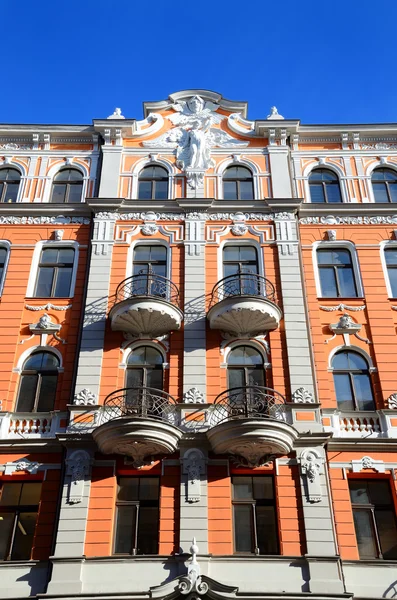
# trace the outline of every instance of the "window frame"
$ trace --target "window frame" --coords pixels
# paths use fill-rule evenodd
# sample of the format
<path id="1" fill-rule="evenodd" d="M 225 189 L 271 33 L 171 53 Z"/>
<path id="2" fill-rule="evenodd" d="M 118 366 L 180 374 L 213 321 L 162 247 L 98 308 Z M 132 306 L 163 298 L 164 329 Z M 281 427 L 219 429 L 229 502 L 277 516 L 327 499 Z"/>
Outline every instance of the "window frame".
<path id="1" fill-rule="evenodd" d="M 6 184 L 10 183 L 14 184 L 18 183 L 18 188 L 15 201 L 9 204 L 15 204 L 19 202 L 21 193 L 23 172 L 22 173 L 19 165 L 15 165 L 11 163 L 7 163 L 0 166 L 0 171 L 14 170 L 19 173 L 19 178 L 18 182 L 15 180 L 5 181 Z M 0 204 L 5 204 L 4 197 L 6 194 L 7 184 L 3 189 L 2 193 L 0 195 Z M 5 183 L 2 180 L 0 183 Z"/>
<path id="2" fill-rule="evenodd" d="M 168 243 L 164 240 L 146 239 L 139 239 L 131 242 L 128 251 L 127 256 L 126 273 L 125 277 L 126 279 L 134 275 L 134 261 L 135 247 L 138 245 L 147 245 L 151 246 L 158 245 L 165 247 L 166 251 L 166 278 L 172 281 L 172 249 Z"/>
<path id="3" fill-rule="evenodd" d="M 137 370 L 138 371 L 142 371 L 142 388 L 152 387 L 147 385 L 148 375 L 148 371 L 161 371 L 162 377 L 162 384 L 161 388 L 151 388 L 164 392 L 165 383 L 164 378 L 164 358 L 163 354 L 160 349 L 151 344 L 140 343 L 133 348 L 128 354 L 126 361 L 125 378 L 125 388 L 130 387 L 127 385 L 128 373 L 131 371 Z M 145 363 L 134 365 L 130 365 L 129 363 L 131 355 L 140 348 L 149 348 L 156 351 L 160 355 L 162 360 L 161 364 L 152 365 L 149 363 Z"/>
<path id="4" fill-rule="evenodd" d="M 153 200 L 162 201 L 170 199 L 170 175 L 169 171 L 163 164 L 155 163 L 149 163 L 142 166 L 139 171 L 137 175 L 136 200 L 147 201 Z M 157 167 L 162 169 L 166 172 L 166 176 L 160 179 L 148 178 L 141 178 L 141 173 L 146 169 L 151 167 Z M 166 198 L 156 198 L 153 194 L 153 189 L 155 192 L 156 186 L 156 181 L 167 181 L 167 193 Z M 140 185 L 140 181 L 151 181 L 151 199 L 139 198 Z"/>
<path id="5" fill-rule="evenodd" d="M 320 162 L 311 163 L 302 170 L 299 167 L 297 174 L 303 181 L 305 203 L 316 204 L 311 202 L 311 197 L 309 183 L 309 179 L 312 172 L 317 169 L 326 169 L 333 172 L 338 177 L 342 201 L 342 203 L 358 202 L 355 198 L 351 197 L 346 184 L 345 174 L 339 166 L 339 168 L 333 164 L 325 163 L 325 157 L 320 157 Z M 330 205 L 334 204 L 338 207 L 341 203 L 319 203 L 320 205 Z M 298 168 L 295 164 L 295 171 Z"/>
<path id="6" fill-rule="evenodd" d="M 116 492 L 116 495 L 114 517 L 112 553 L 113 556 L 159 556 L 160 532 L 160 509 L 161 487 L 161 483 L 160 476 L 150 475 L 151 478 L 154 478 L 158 480 L 158 491 L 157 506 L 158 510 L 157 531 L 157 552 L 154 554 L 140 554 L 136 553 L 139 534 L 139 508 L 142 502 L 138 496 L 138 500 L 122 501 L 118 501 Z M 123 506 L 135 506 L 137 507 L 135 519 L 135 524 L 134 539 L 131 539 L 131 551 L 128 553 L 116 552 L 117 536 L 118 508 Z M 141 479 L 144 479 L 149 476 L 122 475 L 120 474 L 117 478 L 117 491 L 119 486 L 119 482 L 121 478 L 137 478 L 139 481 L 139 489 Z M 156 502 L 152 500 L 147 503 Z M 148 503 L 147 507 L 151 507 Z"/>
<path id="7" fill-rule="evenodd" d="M 280 555 L 280 533 L 278 523 L 278 510 L 276 494 L 275 478 L 273 474 L 250 475 L 246 474 L 232 473 L 230 477 L 231 491 L 232 518 L 233 538 L 233 554 L 237 556 L 276 556 Z M 257 522 L 255 506 L 271 506 L 273 509 L 275 524 L 276 539 L 274 540 L 278 551 L 274 554 L 259 554 Z M 271 500 L 265 499 L 239 499 L 234 499 L 234 489 L 233 478 L 250 478 L 250 479 L 267 477 L 272 480 L 273 497 Z M 234 506 L 242 506 L 240 505 L 252 506 L 251 519 L 251 534 L 254 547 L 252 552 L 236 551 L 236 529 L 235 525 L 236 521 Z"/>
<path id="8" fill-rule="evenodd" d="M 251 166 L 247 164 L 240 162 L 242 163 L 232 163 L 227 165 L 223 170 L 221 174 L 221 178 L 222 194 L 220 199 L 231 202 L 237 201 L 244 202 L 249 202 L 251 198 L 245 199 L 241 198 L 240 189 L 240 181 L 251 181 L 252 185 L 252 201 L 256 199 L 256 189 L 255 183 L 254 172 Z M 225 180 L 228 181 L 235 182 L 237 191 L 237 197 L 232 199 L 226 199 L 224 191 L 225 175 L 230 168 L 242 168 L 247 169 L 251 174 L 251 178 L 239 179 L 235 179 Z"/>
<path id="9" fill-rule="evenodd" d="M 37 281 L 39 265 L 42 251 L 47 248 L 74 248 L 74 262 L 72 272 L 69 294 L 70 295 L 61 297 L 55 297 L 55 299 L 70 299 L 74 297 L 79 259 L 79 253 L 80 245 L 75 241 L 60 241 L 48 240 L 46 241 L 42 241 L 37 243 L 33 253 L 31 268 L 28 283 L 26 295 L 27 298 L 39 298 L 39 296 L 35 296 L 36 282 Z"/>
<path id="10" fill-rule="evenodd" d="M 371 368 L 371 364 L 365 356 L 361 352 L 357 352 L 355 348 L 351 346 L 344 346 L 338 348 L 333 354 L 330 360 L 336 401 L 338 410 L 348 413 L 351 412 L 369 412 L 376 411 L 376 399 L 374 391 L 374 387 L 371 375 L 374 371 Z M 356 397 L 356 393 L 353 374 L 367 374 L 368 376 L 370 386 L 372 395 L 373 407 L 372 409 L 360 409 Z M 339 407 L 335 383 L 335 374 L 347 374 L 349 378 L 350 386 L 352 393 L 352 397 L 354 408 L 344 411 Z M 367 363 L 367 369 L 364 370 L 360 369 L 338 369 L 332 366 L 334 360 L 337 355 L 342 353 L 347 352 L 358 355 Z"/>
<path id="11" fill-rule="evenodd" d="M 314 242 L 312 248 L 312 256 L 317 297 L 323 300 L 337 300 L 342 298 L 349 298 L 344 296 L 337 296 L 333 297 L 329 296 L 323 296 L 322 292 L 319 267 L 317 256 L 317 250 L 323 249 L 326 250 L 336 250 L 341 249 L 348 250 L 350 253 L 351 261 L 357 293 L 357 296 L 351 298 L 354 299 L 364 299 L 364 291 L 359 264 L 356 248 L 352 242 L 342 240 L 333 242 L 329 241 L 322 241 Z"/>
<path id="12" fill-rule="evenodd" d="M 227 372 L 227 385 L 228 389 L 233 389 L 229 382 L 229 373 L 234 370 L 244 371 L 244 379 L 245 381 L 243 387 L 251 386 L 256 387 L 267 387 L 268 382 L 267 381 L 266 365 L 264 357 L 262 352 L 257 348 L 249 344 L 245 344 L 243 339 L 239 343 L 233 346 L 228 353 L 226 358 Z M 248 347 L 255 351 L 260 356 L 262 363 L 251 367 L 242 363 L 238 364 L 230 365 L 230 357 L 233 352 L 234 351 L 239 348 L 245 348 Z M 255 371 L 263 371 L 263 384 L 250 383 L 248 378 L 248 374 L 247 372 L 250 368 Z"/>
<path id="13" fill-rule="evenodd" d="M 385 170 L 391 171 L 395 174 L 396 178 L 396 182 L 395 184 L 397 189 L 397 172 L 394 164 L 393 166 L 386 163 L 381 163 L 376 165 L 373 169 L 370 174 L 370 178 L 372 197 L 373 203 L 380 204 L 376 200 L 376 193 L 375 193 L 373 176 L 376 171 Z M 389 181 L 383 181 L 379 180 L 374 183 L 384 183 L 388 199 L 388 204 L 397 204 L 397 202 L 393 202 L 391 199 L 391 196 L 389 188 Z"/>
<path id="14" fill-rule="evenodd" d="M 19 372 L 19 376 L 18 389 L 15 404 L 15 412 L 24 414 L 25 413 L 36 414 L 41 412 L 45 413 L 52 412 L 54 409 L 57 397 L 57 390 L 59 383 L 59 374 L 63 372 L 61 360 L 57 354 L 53 352 L 51 347 L 38 347 L 31 352 L 26 356 L 25 356 Z M 56 371 L 57 381 L 55 390 L 53 407 L 51 411 L 37 411 L 38 403 L 40 398 L 40 394 L 43 374 L 55 374 Z M 19 411 L 18 407 L 22 385 L 23 377 L 27 375 L 37 375 L 37 380 L 35 389 L 33 409 L 30 411 Z M 29 370 L 25 370 L 24 366 L 29 359 L 35 354 L 39 354 L 41 353 L 47 353 L 52 355 L 58 360 L 58 365 L 55 369 Z"/>
<path id="15" fill-rule="evenodd" d="M 48 203 L 63 204 L 73 204 L 77 205 L 83 203 L 85 200 L 85 177 L 83 172 L 75 165 L 63 165 L 53 176 L 51 182 L 51 186 L 49 195 L 48 199 Z M 77 181 L 63 181 L 57 182 L 56 179 L 63 171 L 69 171 L 73 170 L 77 172 L 81 175 L 81 180 Z M 56 203 L 52 201 L 53 193 L 55 185 L 65 185 L 66 187 L 64 198 L 63 202 L 58 202 Z M 81 191 L 80 202 L 69 202 L 68 200 L 70 193 L 70 186 L 76 186 L 81 184 Z"/>
<path id="16" fill-rule="evenodd" d="M 386 240 L 380 243 L 380 255 L 381 261 L 388 298 L 391 299 L 397 298 L 397 295 L 393 295 L 392 290 L 389 274 L 389 266 L 386 261 L 386 251 L 389 249 L 394 249 L 397 253 L 397 241 Z M 397 270 L 397 262 L 395 267 Z"/>
<path id="17" fill-rule="evenodd" d="M 340 177 L 336 172 L 328 167 L 329 166 L 318 165 L 309 172 L 308 179 L 308 183 L 310 198 L 310 203 L 315 204 L 338 205 L 343 203 L 343 198 Z M 320 181 L 311 183 L 310 180 L 311 176 L 315 173 L 321 171 L 327 171 L 331 173 L 335 176 L 335 180 L 330 181 L 328 182 L 324 181 Z M 328 200 L 327 185 L 331 185 L 338 186 L 340 198 L 340 202 L 331 202 Z M 317 186 L 322 188 L 324 198 L 324 202 L 317 203 L 312 201 L 311 186 Z"/>
<path id="18" fill-rule="evenodd" d="M 6 251 L 6 255 L 1 276 L 0 277 L 0 297 L 2 296 L 6 279 L 8 266 L 10 260 L 11 248 L 11 244 L 9 241 L 5 240 L 0 240 L 0 248 L 4 248 Z"/>

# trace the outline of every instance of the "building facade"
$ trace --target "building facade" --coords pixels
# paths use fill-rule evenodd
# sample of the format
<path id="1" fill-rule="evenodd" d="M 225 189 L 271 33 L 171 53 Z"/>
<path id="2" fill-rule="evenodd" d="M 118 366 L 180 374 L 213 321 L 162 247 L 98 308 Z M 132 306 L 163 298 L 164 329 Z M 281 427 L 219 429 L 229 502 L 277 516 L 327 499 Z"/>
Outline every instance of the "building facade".
<path id="1" fill-rule="evenodd" d="M 0 125 L 0 318 L 2 338 L 0 372 L 0 545 L 1 597 L 166 599 L 352 599 L 397 598 L 397 372 L 397 209 L 397 125 L 308 125 L 282 117 L 274 107 L 266 119 L 249 121 L 246 102 L 231 101 L 207 90 L 189 90 L 170 95 L 166 101 L 144 103 L 144 120 L 126 119 L 120 111 L 84 126 Z"/>

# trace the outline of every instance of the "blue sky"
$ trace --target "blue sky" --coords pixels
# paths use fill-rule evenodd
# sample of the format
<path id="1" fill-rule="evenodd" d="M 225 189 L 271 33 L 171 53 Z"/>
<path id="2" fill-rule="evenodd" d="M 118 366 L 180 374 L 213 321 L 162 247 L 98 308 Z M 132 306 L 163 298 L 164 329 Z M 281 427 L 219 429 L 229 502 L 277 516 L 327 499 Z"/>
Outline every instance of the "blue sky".
<path id="1" fill-rule="evenodd" d="M 265 118 L 274 103 L 286 118 L 299 118 L 304 123 L 336 123 L 397 122 L 396 30 L 397 4 L 396 0 L 335 0 L 331 2 L 282 0 L 209 1 L 205 0 L 173 0 L 169 2 L 133 0 L 39 0 L 35 3 L 30 0 L 0 0 L 2 63 L 3 76 L 0 95 L 0 123 L 90 123 L 93 118 L 105 118 L 119 105 L 127 117 L 141 119 L 143 101 L 165 99 L 169 93 L 188 88 L 202 88 L 217 91 L 227 98 L 249 101 L 249 118 Z"/>

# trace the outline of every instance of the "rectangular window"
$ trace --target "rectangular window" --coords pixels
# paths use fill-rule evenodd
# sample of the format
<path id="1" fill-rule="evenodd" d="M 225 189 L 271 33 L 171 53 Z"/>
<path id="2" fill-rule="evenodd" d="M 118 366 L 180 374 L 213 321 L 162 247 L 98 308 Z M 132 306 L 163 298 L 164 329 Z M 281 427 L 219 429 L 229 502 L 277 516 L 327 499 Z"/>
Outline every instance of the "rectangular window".
<path id="1" fill-rule="evenodd" d="M 349 481 L 350 494 L 352 505 L 355 529 L 360 559 L 380 559 L 393 560 L 397 559 L 397 532 L 395 510 L 391 494 L 389 482 L 385 480 L 369 480 L 360 479 Z"/>
<path id="2" fill-rule="evenodd" d="M 278 554 L 278 538 L 276 512 L 273 477 L 267 475 L 262 476 L 232 476 L 234 532 L 234 549 L 236 553 L 249 553 L 265 555 Z"/>
<path id="3" fill-rule="evenodd" d="M 68 247 L 61 248 L 49 247 L 42 250 L 39 263 L 34 295 L 36 297 L 69 297 L 71 292 L 71 286 L 74 263 L 75 255 L 75 249 Z"/>
<path id="4" fill-rule="evenodd" d="M 26 483 L 22 482 L 5 482 L 0 489 L 0 560 L 30 560 L 41 493 L 41 483 L 30 482 Z"/>
<path id="5" fill-rule="evenodd" d="M 350 251 L 342 248 L 334 249 L 317 249 L 317 258 L 322 297 L 358 297 L 357 289 Z"/>
<path id="6" fill-rule="evenodd" d="M 390 285 L 392 298 L 397 298 L 397 246 L 392 248 L 386 248 L 384 254 L 385 254 L 385 258 Z"/>
<path id="7" fill-rule="evenodd" d="M 3 247 L 0 246 L 0 294 L 2 293 L 4 282 L 7 263 L 8 256 L 8 252 L 7 248 Z"/>
<path id="8" fill-rule="evenodd" d="M 133 555 L 158 554 L 159 505 L 159 477 L 119 477 L 116 505 L 115 543 L 114 554 L 129 554 Z"/>

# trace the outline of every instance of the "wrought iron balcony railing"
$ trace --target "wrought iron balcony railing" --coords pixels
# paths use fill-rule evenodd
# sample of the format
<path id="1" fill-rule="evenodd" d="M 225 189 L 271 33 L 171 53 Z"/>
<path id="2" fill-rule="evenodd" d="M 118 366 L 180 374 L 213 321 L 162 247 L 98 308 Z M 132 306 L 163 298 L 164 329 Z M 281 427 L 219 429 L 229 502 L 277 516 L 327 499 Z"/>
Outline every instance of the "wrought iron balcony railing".
<path id="1" fill-rule="evenodd" d="M 213 426 L 230 419 L 273 419 L 286 421 L 286 413 L 285 408 L 286 400 L 284 396 L 278 392 L 270 388 L 255 386 L 247 386 L 245 387 L 228 389 L 217 396 L 214 403 L 211 421 Z"/>
<path id="2" fill-rule="evenodd" d="M 116 289 L 115 300 L 114 305 L 128 299 L 141 296 L 162 299 L 179 308 L 180 304 L 179 289 L 172 281 L 164 277 L 153 272 L 142 271 L 137 274 L 130 277 L 121 282 Z"/>
<path id="3" fill-rule="evenodd" d="M 162 420 L 174 425 L 177 425 L 179 421 L 179 414 L 177 410 L 177 402 L 172 396 L 162 390 L 146 387 L 122 388 L 108 395 L 105 399 L 103 408 L 96 424 L 101 425 L 110 421 L 124 417 L 139 418 L 153 418 Z"/>
<path id="4" fill-rule="evenodd" d="M 228 276 L 219 281 L 213 288 L 211 297 L 210 308 L 219 302 L 227 298 L 238 296 L 256 296 L 268 299 L 274 303 L 276 300 L 275 289 L 272 283 L 264 277 L 256 273 L 247 271 L 248 272 L 242 272 Z"/>

